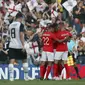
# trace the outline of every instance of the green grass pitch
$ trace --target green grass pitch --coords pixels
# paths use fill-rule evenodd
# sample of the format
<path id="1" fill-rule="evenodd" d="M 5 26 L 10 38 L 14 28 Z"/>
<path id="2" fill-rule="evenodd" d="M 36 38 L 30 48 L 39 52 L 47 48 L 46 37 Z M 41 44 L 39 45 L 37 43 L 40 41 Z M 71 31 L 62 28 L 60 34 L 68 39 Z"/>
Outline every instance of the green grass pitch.
<path id="1" fill-rule="evenodd" d="M 85 85 L 85 80 L 62 80 L 58 81 L 48 80 L 38 80 L 28 81 L 20 80 L 12 81 L 4 80 L 0 80 L 0 85 Z"/>

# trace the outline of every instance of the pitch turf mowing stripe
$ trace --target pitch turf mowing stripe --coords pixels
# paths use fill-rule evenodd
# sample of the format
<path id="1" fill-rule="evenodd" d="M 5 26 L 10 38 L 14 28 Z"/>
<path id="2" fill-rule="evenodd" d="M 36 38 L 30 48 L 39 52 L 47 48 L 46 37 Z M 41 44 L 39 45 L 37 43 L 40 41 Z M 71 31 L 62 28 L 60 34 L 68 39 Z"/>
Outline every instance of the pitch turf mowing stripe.
<path id="1" fill-rule="evenodd" d="M 85 85 L 85 80 L 70 80 L 66 81 L 66 80 L 59 81 L 55 81 L 49 80 L 51 81 L 47 80 L 41 81 L 42 80 L 37 80 L 29 81 L 17 80 L 12 82 L 10 81 L 4 80 L 0 80 L 0 85 Z"/>

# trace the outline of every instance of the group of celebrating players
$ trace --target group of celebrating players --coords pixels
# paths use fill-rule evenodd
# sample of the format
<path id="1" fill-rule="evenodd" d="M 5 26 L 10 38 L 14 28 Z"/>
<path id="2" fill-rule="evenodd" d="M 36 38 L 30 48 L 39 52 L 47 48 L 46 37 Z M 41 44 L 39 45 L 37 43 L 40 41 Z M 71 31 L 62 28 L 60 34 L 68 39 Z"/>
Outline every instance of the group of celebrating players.
<path id="1" fill-rule="evenodd" d="M 68 55 L 68 50 L 67 43 L 71 36 L 72 36 L 70 32 L 68 32 L 65 28 L 64 22 L 60 22 L 62 23 L 59 23 L 58 29 L 59 30 L 55 31 L 56 27 L 56 24 L 53 24 L 49 26 L 47 31 L 43 33 L 42 37 L 43 45 L 42 50 L 43 48 L 42 53 L 41 60 L 40 71 L 40 75 L 43 80 L 44 76 L 44 75 L 46 71 L 46 79 L 48 79 L 48 76 L 51 70 L 51 69 L 53 65 L 53 78 L 54 80 L 58 80 L 60 79 L 59 76 L 61 74 L 57 74 L 60 72 L 59 69 L 59 62 L 60 64 L 61 62 L 60 67 L 62 67 L 62 62 L 64 67 L 65 67 L 67 76 L 66 75 L 66 79 L 70 79 L 70 75 L 69 70 L 67 63 Z M 46 63 L 47 65 L 47 66 L 45 65 Z"/>

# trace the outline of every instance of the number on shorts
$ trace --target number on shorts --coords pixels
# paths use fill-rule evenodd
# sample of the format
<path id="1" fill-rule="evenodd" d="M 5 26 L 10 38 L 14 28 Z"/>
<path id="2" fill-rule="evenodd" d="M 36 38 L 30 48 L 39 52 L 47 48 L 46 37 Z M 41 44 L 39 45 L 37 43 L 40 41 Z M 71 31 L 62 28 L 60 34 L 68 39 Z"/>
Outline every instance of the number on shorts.
<path id="1" fill-rule="evenodd" d="M 45 45 L 49 45 L 49 37 L 43 37 L 44 46 Z"/>
<path id="2" fill-rule="evenodd" d="M 15 32 L 15 28 L 12 28 L 11 31 L 11 37 L 14 38 L 16 37 Z"/>

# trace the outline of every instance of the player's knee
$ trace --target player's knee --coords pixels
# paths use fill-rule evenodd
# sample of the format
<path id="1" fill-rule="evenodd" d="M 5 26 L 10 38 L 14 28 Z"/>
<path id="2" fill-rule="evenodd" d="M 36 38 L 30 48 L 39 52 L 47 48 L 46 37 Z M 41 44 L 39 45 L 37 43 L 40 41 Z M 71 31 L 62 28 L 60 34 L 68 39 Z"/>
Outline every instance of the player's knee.
<path id="1" fill-rule="evenodd" d="M 14 69 L 14 65 L 13 64 L 9 64 L 8 68 L 9 66 L 9 71 L 13 70 Z"/>
<path id="2" fill-rule="evenodd" d="M 23 63 L 23 67 L 24 71 L 28 71 L 28 63 Z"/>
<path id="3" fill-rule="evenodd" d="M 46 62 L 42 61 L 41 61 L 40 65 L 45 65 Z"/>
<path id="4" fill-rule="evenodd" d="M 62 61 L 65 63 L 63 64 L 67 64 L 67 60 Z"/>
<path id="5" fill-rule="evenodd" d="M 49 64 L 47 65 L 52 66 L 52 62 L 51 61 L 47 63 Z"/>
<path id="6" fill-rule="evenodd" d="M 23 67 L 26 68 L 28 68 L 28 63 L 23 63 Z"/>
<path id="7" fill-rule="evenodd" d="M 57 64 L 58 64 L 58 60 L 55 60 L 54 63 Z"/>

